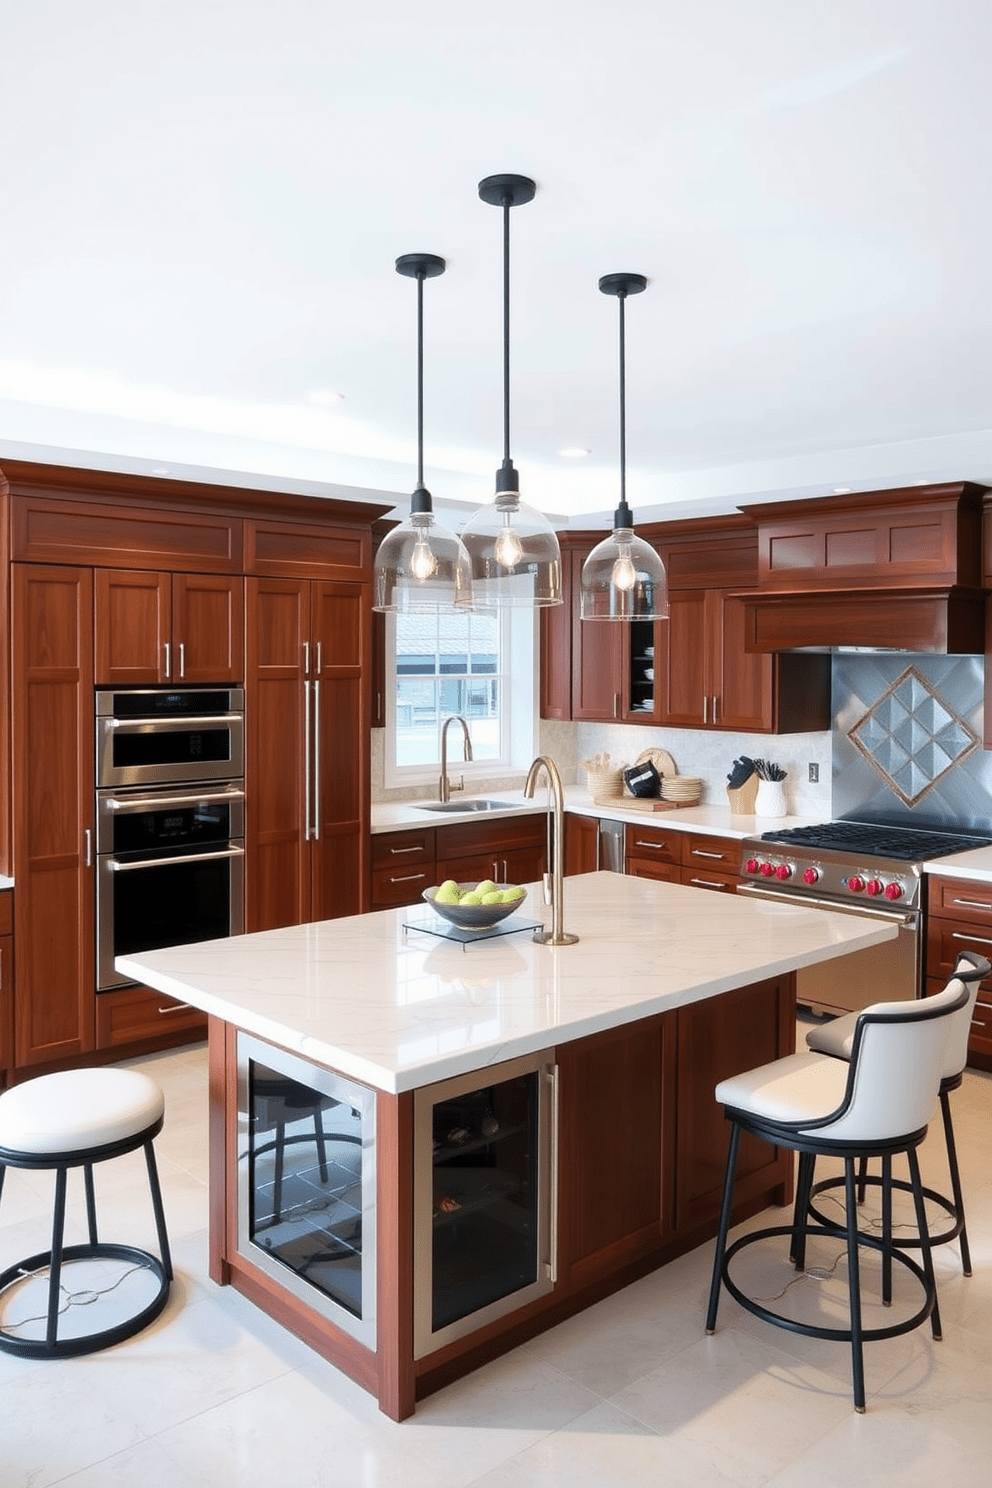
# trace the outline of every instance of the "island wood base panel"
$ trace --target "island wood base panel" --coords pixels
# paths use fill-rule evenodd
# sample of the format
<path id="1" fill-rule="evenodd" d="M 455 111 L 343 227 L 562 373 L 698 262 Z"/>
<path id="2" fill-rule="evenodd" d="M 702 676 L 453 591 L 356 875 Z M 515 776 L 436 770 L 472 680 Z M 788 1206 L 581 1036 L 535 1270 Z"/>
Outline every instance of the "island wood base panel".
<path id="1" fill-rule="evenodd" d="M 716 1235 L 728 1127 L 712 1093 L 719 1080 L 795 1051 L 795 977 L 787 974 L 558 1046 L 560 1156 L 559 1161 L 557 1276 L 551 1293 L 417 1360 L 414 1355 L 414 1152 L 412 1094 L 376 1094 L 376 1224 L 377 1347 L 374 1353 L 283 1289 L 238 1253 L 235 1172 L 237 1145 L 237 1034 L 233 1026 L 210 1019 L 210 1277 L 241 1292 L 378 1398 L 382 1412 L 399 1421 L 414 1413 L 415 1402 Z M 757 1142 L 742 1147 L 734 1222 L 791 1196 L 791 1155 Z"/>

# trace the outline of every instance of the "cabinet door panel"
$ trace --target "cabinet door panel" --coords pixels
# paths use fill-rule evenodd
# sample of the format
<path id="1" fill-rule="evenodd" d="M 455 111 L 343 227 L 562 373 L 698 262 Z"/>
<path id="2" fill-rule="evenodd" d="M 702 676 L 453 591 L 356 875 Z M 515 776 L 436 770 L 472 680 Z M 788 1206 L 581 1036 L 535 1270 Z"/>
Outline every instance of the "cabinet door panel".
<path id="1" fill-rule="evenodd" d="M 94 908 L 92 868 L 86 863 L 86 833 L 92 845 L 94 801 L 93 764 L 93 583 L 91 570 L 14 564 L 12 572 L 12 669 L 14 698 L 13 771 L 15 813 L 15 937 L 18 949 L 18 996 L 15 1011 L 16 1061 L 19 1067 L 67 1058 L 90 1051 L 94 1045 Z"/>
<path id="2" fill-rule="evenodd" d="M 314 805 L 318 834 L 314 847 L 312 903 L 314 918 L 328 918 L 361 912 L 368 907 L 368 828 L 370 719 L 367 680 L 370 627 L 366 610 L 370 600 L 365 586 L 356 583 L 315 581 L 313 608 L 315 703 L 318 723 L 314 765 L 316 792 Z"/>
<path id="3" fill-rule="evenodd" d="M 310 586 L 304 581 L 285 579 L 249 579 L 247 587 L 246 721 L 247 731 L 247 838 L 246 929 L 253 931 L 300 923 L 310 917 L 309 850 L 305 837 L 304 748 L 304 645 L 310 629 Z"/>
<path id="4" fill-rule="evenodd" d="M 774 727 L 773 704 L 773 656 L 769 654 L 748 653 L 745 649 L 746 609 L 743 601 L 715 592 L 712 597 L 717 611 L 714 624 L 715 644 L 717 648 L 716 671 L 713 690 L 718 698 L 717 722 L 721 727 L 743 731 L 769 731 Z"/>
<path id="5" fill-rule="evenodd" d="M 137 570 L 96 569 L 95 574 L 95 669 L 97 685 L 117 686 L 141 684 L 152 685 L 168 678 L 164 663 L 165 647 L 171 636 L 171 578 L 169 574 Z"/>
<path id="6" fill-rule="evenodd" d="M 704 699 L 709 693 L 707 662 L 706 591 L 671 592 L 669 620 L 661 626 L 662 642 L 656 653 L 655 678 L 657 686 L 656 702 L 660 709 L 660 721 L 668 725 L 692 727 L 701 726 L 704 716 Z"/>
<path id="7" fill-rule="evenodd" d="M 614 721 L 620 717 L 621 665 L 621 637 L 622 625 L 609 622 L 580 621 L 576 618 L 573 645 L 572 698 L 572 717 L 577 720 L 600 721 Z"/>
<path id="8" fill-rule="evenodd" d="M 244 592 L 242 579 L 223 575 L 197 574 L 176 574 L 173 581 L 174 639 L 176 653 L 173 659 L 172 677 L 192 683 L 237 682 L 242 681 L 244 666 Z"/>

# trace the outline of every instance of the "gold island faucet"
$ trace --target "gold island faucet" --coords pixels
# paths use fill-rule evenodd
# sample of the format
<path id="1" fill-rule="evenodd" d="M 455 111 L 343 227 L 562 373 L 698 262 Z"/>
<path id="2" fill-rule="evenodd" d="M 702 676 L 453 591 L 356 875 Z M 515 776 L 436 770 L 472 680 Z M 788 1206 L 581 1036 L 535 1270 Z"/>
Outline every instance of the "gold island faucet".
<path id="1" fill-rule="evenodd" d="M 449 803 L 451 790 L 464 790 L 464 780 L 463 776 L 459 785 L 452 787 L 448 779 L 447 762 L 447 727 L 454 721 L 461 725 L 463 732 L 463 761 L 470 762 L 474 759 L 468 724 L 461 715 L 451 715 L 444 720 L 441 733 L 441 772 L 439 780 L 439 803 Z"/>
<path id="2" fill-rule="evenodd" d="M 537 781 L 542 769 L 546 772 L 549 786 L 549 799 L 548 812 L 549 828 L 553 825 L 552 872 L 544 874 L 545 901 L 552 907 L 552 927 L 550 932 L 545 928 L 535 930 L 533 937 L 535 942 L 557 946 L 571 945 L 578 942 L 579 936 L 563 931 L 563 897 L 564 795 L 560 773 L 555 763 L 549 756 L 536 757 L 530 768 L 524 788 L 524 797 L 533 798 Z"/>

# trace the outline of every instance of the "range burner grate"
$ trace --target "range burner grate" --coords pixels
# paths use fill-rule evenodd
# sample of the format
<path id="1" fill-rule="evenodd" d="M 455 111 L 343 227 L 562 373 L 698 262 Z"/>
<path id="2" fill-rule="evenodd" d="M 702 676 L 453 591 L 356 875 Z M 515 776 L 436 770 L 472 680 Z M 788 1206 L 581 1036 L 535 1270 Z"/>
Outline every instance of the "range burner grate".
<path id="1" fill-rule="evenodd" d="M 864 855 L 909 861 L 932 859 L 992 844 L 992 838 L 978 834 L 967 835 L 914 828 L 903 829 L 872 824 L 843 821 L 762 833 L 761 840 L 809 848 L 842 851 L 849 850 Z"/>

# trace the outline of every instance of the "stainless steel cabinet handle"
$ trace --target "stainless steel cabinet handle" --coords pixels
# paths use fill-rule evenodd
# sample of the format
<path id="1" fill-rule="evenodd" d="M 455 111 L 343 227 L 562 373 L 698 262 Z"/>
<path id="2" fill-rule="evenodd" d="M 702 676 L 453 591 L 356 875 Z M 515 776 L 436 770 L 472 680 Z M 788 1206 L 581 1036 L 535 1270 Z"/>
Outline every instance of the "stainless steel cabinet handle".
<path id="1" fill-rule="evenodd" d="M 166 642 L 163 647 L 164 651 L 164 671 L 166 678 L 171 678 L 171 647 L 170 643 Z"/>
<path id="2" fill-rule="evenodd" d="M 620 697 L 618 693 L 613 694 L 613 717 L 615 718 L 619 717 L 620 707 Z"/>
<path id="3" fill-rule="evenodd" d="M 179 1003 L 169 1006 L 159 1006 L 155 1009 L 158 1015 L 167 1016 L 179 1012 L 191 1010 L 191 1005 L 187 1003 Z"/>
<path id="4" fill-rule="evenodd" d="M 954 905 L 962 907 L 974 908 L 988 912 L 992 911 L 992 902 L 973 901 L 964 899 L 956 898 L 950 902 Z"/>
<path id="5" fill-rule="evenodd" d="M 699 849 L 693 849 L 691 855 L 709 859 L 713 859 L 719 861 L 725 861 L 727 855 L 720 852 L 715 852 Z"/>
<path id="6" fill-rule="evenodd" d="M 634 839 L 634 847 L 641 847 L 653 850 L 669 850 L 670 846 L 666 841 L 651 841 L 639 839 Z"/>
<path id="7" fill-rule="evenodd" d="M 181 641 L 178 646 L 179 656 L 179 680 L 185 680 L 185 644 Z"/>
<path id="8" fill-rule="evenodd" d="M 714 695 L 712 701 L 712 722 L 715 726 L 718 721 L 718 699 L 717 695 Z"/>
<path id="9" fill-rule="evenodd" d="M 417 874 L 399 876 L 393 875 L 389 877 L 388 882 L 392 884 L 397 884 L 422 880 L 426 878 L 426 874 L 422 872 Z"/>
<path id="10" fill-rule="evenodd" d="M 689 886 L 697 886 L 717 890 L 726 890 L 729 886 L 721 882 L 716 882 L 709 880 L 704 880 L 696 878 L 689 879 Z"/>
<path id="11" fill-rule="evenodd" d="M 545 1263 L 546 1273 L 553 1284 L 557 1279 L 558 1263 L 558 1219 L 560 1174 L 559 1069 L 556 1063 L 548 1072 L 546 1077 L 550 1085 L 550 1175 L 548 1245 L 549 1255 Z"/>
<path id="12" fill-rule="evenodd" d="M 92 867 L 92 833 L 91 829 L 84 829 L 84 867 Z"/>
<path id="13" fill-rule="evenodd" d="M 206 861 L 240 857 L 245 856 L 245 849 L 238 847 L 233 847 L 228 849 L 212 852 L 123 863 L 115 859 L 110 860 L 110 867 L 113 872 L 127 872 L 150 868 L 181 866 L 188 866 Z"/>
<path id="14" fill-rule="evenodd" d="M 307 640 L 303 642 L 304 664 L 303 662 L 304 672 L 308 677 L 310 670 L 310 644 Z"/>
<path id="15" fill-rule="evenodd" d="M 956 940 L 963 941 L 970 944 L 992 945 L 992 938 L 957 932 L 952 932 L 951 939 Z"/>
<path id="16" fill-rule="evenodd" d="M 321 735 L 320 696 L 320 681 L 313 681 L 313 723 L 314 745 L 313 770 L 313 821 L 312 836 L 315 841 L 320 839 L 321 793 L 321 766 L 320 757 Z"/>
<path id="17" fill-rule="evenodd" d="M 318 640 L 316 643 L 316 657 L 315 674 L 319 677 L 322 672 L 322 642 Z"/>
<path id="18" fill-rule="evenodd" d="M 708 705 L 709 701 L 708 696 L 704 695 L 703 700 L 703 712 L 702 721 L 704 725 L 708 722 Z"/>
<path id="19" fill-rule="evenodd" d="M 389 850 L 391 855 L 399 855 L 422 852 L 422 848 L 419 844 L 415 846 L 400 848 L 391 847 Z"/>
<path id="20" fill-rule="evenodd" d="M 303 681 L 304 695 L 304 783 L 303 787 L 304 799 L 304 840 L 309 842 L 311 835 L 310 807 L 311 803 L 311 718 L 310 681 Z M 304 649 L 308 649 L 306 642 Z"/>

